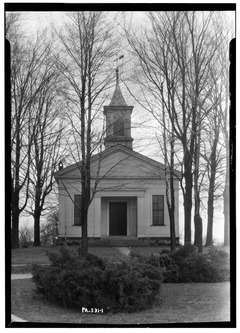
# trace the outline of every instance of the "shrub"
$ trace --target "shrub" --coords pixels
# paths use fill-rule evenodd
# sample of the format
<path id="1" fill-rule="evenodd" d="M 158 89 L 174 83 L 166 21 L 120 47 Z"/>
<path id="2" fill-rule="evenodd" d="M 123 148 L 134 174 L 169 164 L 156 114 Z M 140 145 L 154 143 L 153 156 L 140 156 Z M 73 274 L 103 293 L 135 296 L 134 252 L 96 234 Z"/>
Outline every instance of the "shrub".
<path id="1" fill-rule="evenodd" d="M 226 253 L 224 251 L 220 251 L 213 247 L 205 254 L 198 253 L 196 247 L 192 245 L 183 246 L 176 250 L 172 255 L 173 260 L 178 267 L 178 282 L 218 282 L 225 281 L 229 279 L 229 267 L 226 265 L 227 257 Z"/>
<path id="2" fill-rule="evenodd" d="M 32 247 L 33 245 L 33 229 L 27 226 L 25 226 L 21 228 L 19 232 L 19 245 L 21 248 L 25 248 Z"/>
<path id="3" fill-rule="evenodd" d="M 229 257 L 227 253 L 222 250 L 219 250 L 214 247 L 209 250 L 207 254 L 200 254 L 195 246 L 191 245 L 182 246 L 175 250 L 172 254 L 164 252 L 156 253 L 149 256 L 143 256 L 132 254 L 135 259 L 155 267 L 160 267 L 162 270 L 164 282 L 220 282 L 229 280 Z"/>
<path id="4" fill-rule="evenodd" d="M 179 277 L 178 282 L 216 282 L 221 281 L 221 276 L 220 278 L 219 271 L 215 268 L 217 267 L 210 262 L 206 257 L 206 256 L 199 254 L 195 255 L 193 255 L 186 258 L 185 259 L 182 264 L 179 268 Z"/>
<path id="5" fill-rule="evenodd" d="M 144 263 L 152 265 L 152 266 L 160 268 L 162 272 L 162 280 L 165 282 L 178 282 L 178 279 L 179 271 L 178 267 L 171 256 L 169 251 L 162 251 L 159 253 L 154 253 L 149 256 L 143 256 L 135 253 L 131 253 L 131 256 L 137 260 Z"/>
<path id="6" fill-rule="evenodd" d="M 56 208 L 55 209 L 51 211 L 47 218 L 47 222 L 41 225 L 40 237 L 42 246 L 51 246 L 56 244 L 56 240 L 58 235 L 58 212 Z"/>
<path id="7" fill-rule="evenodd" d="M 176 249 L 171 255 L 172 258 L 177 265 L 181 265 L 185 260 L 187 258 L 191 256 L 193 256 L 197 255 L 198 252 L 197 247 L 196 247 L 193 245 L 184 245 L 186 246 L 181 246 Z"/>
<path id="8" fill-rule="evenodd" d="M 229 254 L 225 251 L 220 248 L 219 248 L 212 246 L 208 249 L 207 255 L 210 260 L 216 262 L 220 264 L 229 264 Z"/>
<path id="9" fill-rule="evenodd" d="M 66 307 L 80 308 L 82 307 L 95 307 L 101 303 L 102 270 L 97 267 L 86 268 L 82 270 L 74 268 L 72 269 L 67 268 L 61 269 L 57 267 L 44 268 L 36 269 L 36 266 L 33 272 L 34 280 L 37 286 L 37 291 L 44 295 L 49 300 L 57 303 Z"/>
<path id="10" fill-rule="evenodd" d="M 61 247 L 57 251 L 51 250 L 53 251 L 48 251 L 47 254 L 53 266 L 57 266 L 61 269 L 65 268 L 68 269 L 81 267 L 83 268 L 87 267 L 92 264 L 94 266 L 96 266 L 102 268 L 104 267 L 104 262 L 98 257 L 89 253 L 85 257 L 78 255 L 77 249 L 73 247 L 70 247 L 66 245 L 65 245 Z"/>
<path id="11" fill-rule="evenodd" d="M 159 293 L 162 277 L 160 269 L 152 266 L 152 265 L 137 261 L 132 260 L 132 261 L 113 264 L 109 264 L 106 268 L 104 277 L 104 281 L 107 292 L 108 298 L 114 306 L 113 305 L 113 310 L 118 311 L 124 311 L 131 312 L 148 308 L 152 306 L 156 300 Z"/>
<path id="12" fill-rule="evenodd" d="M 76 308 L 87 307 L 97 307 L 104 308 L 105 312 L 109 310 L 114 311 L 124 311 L 131 312 L 151 307 L 156 300 L 159 293 L 161 282 L 161 272 L 160 268 L 139 261 L 133 258 L 127 261 L 113 264 L 104 261 L 93 255 L 88 255 L 84 257 L 79 256 L 77 252 L 65 246 L 61 248 L 59 252 L 50 252 L 49 257 L 52 264 L 48 267 L 40 267 L 35 265 L 33 269 L 33 278 L 37 288 L 37 292 L 40 293 L 49 300 L 57 303 L 63 306 Z"/>
<path id="13" fill-rule="evenodd" d="M 230 278 L 230 260 L 229 253 L 219 248 L 212 246 L 206 255 L 207 257 L 216 268 L 218 270 L 219 274 L 221 277 L 221 281 L 228 281 Z"/>

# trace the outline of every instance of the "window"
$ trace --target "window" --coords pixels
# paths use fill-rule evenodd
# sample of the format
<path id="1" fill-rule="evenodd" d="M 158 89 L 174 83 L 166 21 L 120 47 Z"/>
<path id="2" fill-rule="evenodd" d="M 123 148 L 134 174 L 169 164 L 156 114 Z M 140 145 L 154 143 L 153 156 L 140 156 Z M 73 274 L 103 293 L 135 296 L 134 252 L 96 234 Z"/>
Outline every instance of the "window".
<path id="1" fill-rule="evenodd" d="M 80 217 L 81 209 L 81 195 L 74 195 L 74 225 L 81 225 Z"/>
<path id="2" fill-rule="evenodd" d="M 162 195 L 153 195 L 152 198 L 152 224 L 153 226 L 164 225 L 164 196 Z"/>
<path id="3" fill-rule="evenodd" d="M 117 136 L 124 136 L 124 121 L 121 119 L 119 119 L 115 121 L 113 125 L 113 134 Z"/>

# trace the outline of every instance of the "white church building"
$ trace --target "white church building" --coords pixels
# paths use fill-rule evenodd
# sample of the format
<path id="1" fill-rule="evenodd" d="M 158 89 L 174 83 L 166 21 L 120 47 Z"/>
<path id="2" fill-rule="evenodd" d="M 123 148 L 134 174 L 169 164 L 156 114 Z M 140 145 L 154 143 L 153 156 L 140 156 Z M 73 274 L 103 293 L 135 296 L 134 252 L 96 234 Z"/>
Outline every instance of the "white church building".
<path id="1" fill-rule="evenodd" d="M 109 105 L 104 107 L 104 113 L 106 121 L 105 151 L 92 157 L 91 164 L 91 179 L 93 186 L 97 178 L 98 182 L 97 189 L 88 211 L 88 228 L 89 244 L 98 245 L 161 245 L 170 243 L 170 223 L 166 199 L 165 178 L 165 169 L 164 165 L 137 152 L 132 149 L 133 138 L 131 136 L 131 116 L 133 107 L 127 104 L 121 92 L 117 73 L 116 87 Z M 77 240 L 81 237 L 80 213 L 79 203 L 81 198 L 81 188 L 79 164 L 74 164 L 60 170 L 54 175 L 58 185 L 59 197 L 59 237 L 72 241 Z M 174 182 L 175 194 L 175 220 L 176 240 L 179 240 L 179 215 L 178 211 L 179 199 L 179 184 L 177 178 Z"/>

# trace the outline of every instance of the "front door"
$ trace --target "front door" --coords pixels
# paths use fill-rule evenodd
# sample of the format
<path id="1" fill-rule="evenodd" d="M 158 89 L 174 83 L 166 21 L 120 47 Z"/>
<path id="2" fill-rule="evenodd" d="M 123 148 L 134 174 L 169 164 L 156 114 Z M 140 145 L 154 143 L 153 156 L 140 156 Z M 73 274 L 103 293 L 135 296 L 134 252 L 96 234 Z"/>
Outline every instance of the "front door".
<path id="1" fill-rule="evenodd" d="M 127 203 L 125 202 L 110 202 L 109 205 L 109 232 L 110 236 L 126 236 L 127 234 Z"/>

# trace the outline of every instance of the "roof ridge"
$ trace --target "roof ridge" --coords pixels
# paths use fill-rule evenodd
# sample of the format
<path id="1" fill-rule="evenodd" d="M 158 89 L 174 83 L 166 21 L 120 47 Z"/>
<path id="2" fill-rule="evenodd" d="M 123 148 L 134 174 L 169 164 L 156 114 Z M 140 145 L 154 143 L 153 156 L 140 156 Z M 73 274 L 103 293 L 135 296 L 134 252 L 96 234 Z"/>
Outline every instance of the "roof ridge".
<path id="1" fill-rule="evenodd" d="M 96 160 L 101 156 L 103 158 L 107 157 L 109 155 L 115 151 L 121 150 L 140 159 L 153 165 L 156 167 L 160 167 L 162 169 L 166 168 L 164 167 L 166 166 L 162 163 L 153 159 L 134 150 L 132 150 L 122 145 L 115 145 L 117 146 L 110 147 L 92 156 L 92 162 Z M 63 169 L 56 172 L 55 173 L 55 177 L 58 178 L 62 176 L 66 173 L 73 169 L 79 167 L 77 166 L 81 164 L 81 161 L 78 162 L 68 166 Z M 175 169 L 174 171 L 176 174 L 180 172 L 179 171 Z"/>

